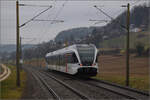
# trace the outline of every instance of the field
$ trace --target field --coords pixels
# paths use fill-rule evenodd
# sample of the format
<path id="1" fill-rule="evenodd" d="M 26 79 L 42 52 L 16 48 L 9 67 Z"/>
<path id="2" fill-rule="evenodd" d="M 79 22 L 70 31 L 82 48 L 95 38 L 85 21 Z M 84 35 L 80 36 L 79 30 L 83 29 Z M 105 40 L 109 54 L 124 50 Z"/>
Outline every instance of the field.
<path id="1" fill-rule="evenodd" d="M 125 56 L 121 56 L 107 55 L 101 55 L 99 58 L 99 74 L 95 77 L 98 78 L 109 81 L 123 85 L 125 85 L 126 66 L 126 60 Z M 149 90 L 149 66 L 148 61 L 149 61 L 148 57 L 136 57 L 133 55 L 131 56 L 130 57 L 130 86 L 134 88 L 136 88 L 142 90 Z"/>

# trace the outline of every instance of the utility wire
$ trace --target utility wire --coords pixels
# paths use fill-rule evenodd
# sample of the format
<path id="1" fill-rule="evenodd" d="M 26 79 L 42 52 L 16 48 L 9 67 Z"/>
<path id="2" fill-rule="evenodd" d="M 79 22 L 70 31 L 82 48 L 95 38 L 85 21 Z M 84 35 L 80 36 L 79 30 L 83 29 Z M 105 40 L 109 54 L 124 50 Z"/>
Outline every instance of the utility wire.
<path id="1" fill-rule="evenodd" d="M 142 0 L 139 0 L 135 1 L 135 2 L 130 5 L 133 6 L 140 2 Z"/>
<path id="2" fill-rule="evenodd" d="M 49 6 L 49 7 L 35 16 L 20 26 L 20 29 L 22 27 L 33 20 L 37 17 L 51 8 L 53 7 L 51 6 Z"/>

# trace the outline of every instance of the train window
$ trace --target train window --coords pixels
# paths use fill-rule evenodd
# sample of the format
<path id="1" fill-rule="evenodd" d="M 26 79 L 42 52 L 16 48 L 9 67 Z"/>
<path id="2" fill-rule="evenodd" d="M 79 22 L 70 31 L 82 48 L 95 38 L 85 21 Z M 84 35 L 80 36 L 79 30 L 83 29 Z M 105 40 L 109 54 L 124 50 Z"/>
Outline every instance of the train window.
<path id="1" fill-rule="evenodd" d="M 49 56 L 47 59 L 48 64 L 52 64 L 49 62 L 51 61 Z"/>
<path id="2" fill-rule="evenodd" d="M 78 60 L 75 54 L 76 53 L 68 53 L 67 56 L 67 63 L 78 63 Z"/>
<path id="3" fill-rule="evenodd" d="M 65 56 L 66 55 L 60 55 L 59 61 L 60 59 L 59 63 L 61 66 L 65 65 L 65 61 L 66 63 L 65 59 L 66 61 Z"/>
<path id="4" fill-rule="evenodd" d="M 57 56 L 56 63 L 58 66 L 59 64 L 59 56 L 57 54 L 56 58 Z"/>

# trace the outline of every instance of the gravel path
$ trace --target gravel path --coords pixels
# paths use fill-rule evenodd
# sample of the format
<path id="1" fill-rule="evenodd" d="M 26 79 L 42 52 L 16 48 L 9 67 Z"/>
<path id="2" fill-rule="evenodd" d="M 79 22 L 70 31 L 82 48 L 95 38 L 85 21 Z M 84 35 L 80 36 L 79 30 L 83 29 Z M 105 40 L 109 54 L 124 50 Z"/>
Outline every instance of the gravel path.
<path id="1" fill-rule="evenodd" d="M 3 72 L 4 73 L 0 74 L 0 82 L 8 78 L 8 77 L 11 73 L 11 71 L 8 67 L 3 64 L 1 64 L 2 69 L 3 67 Z"/>

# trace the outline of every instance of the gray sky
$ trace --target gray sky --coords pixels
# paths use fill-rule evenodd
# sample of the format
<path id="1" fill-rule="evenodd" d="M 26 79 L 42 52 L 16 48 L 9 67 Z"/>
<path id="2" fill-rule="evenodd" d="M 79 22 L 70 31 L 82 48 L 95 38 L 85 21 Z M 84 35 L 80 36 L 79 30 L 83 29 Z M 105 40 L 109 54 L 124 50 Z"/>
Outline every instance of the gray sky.
<path id="1" fill-rule="evenodd" d="M 95 8 L 92 6 L 96 5 L 98 6 L 108 14 L 115 18 L 117 16 L 125 10 L 127 9 L 119 6 L 124 5 L 128 3 L 134 4 L 136 1 L 85 1 L 36 1 L 21 1 L 18 3 L 23 4 L 46 5 L 52 5 L 53 7 L 46 12 L 41 15 L 36 19 L 46 19 L 44 20 L 51 19 L 63 20 L 66 22 L 62 23 L 59 23 L 51 24 L 51 22 L 37 22 L 33 21 L 24 26 L 25 27 L 20 28 L 20 33 L 22 37 L 27 38 L 35 38 L 33 42 L 32 39 L 23 39 L 23 44 L 27 43 L 35 44 L 48 41 L 55 38 L 55 37 L 60 31 L 72 28 L 80 27 L 101 26 L 105 25 L 107 23 L 102 23 L 94 25 L 95 22 L 89 21 L 89 19 L 107 20 L 111 20 L 109 18 L 104 15 Z M 14 1 L 0 1 L 0 23 L 1 21 L 0 29 L 1 27 L 0 34 L 0 43 L 3 44 L 15 44 L 16 42 L 16 2 Z M 37 14 L 46 9 L 46 7 L 20 7 L 20 25 L 27 21 Z M 136 5 L 143 3 L 143 1 L 141 0 L 141 1 L 136 3 Z"/>

